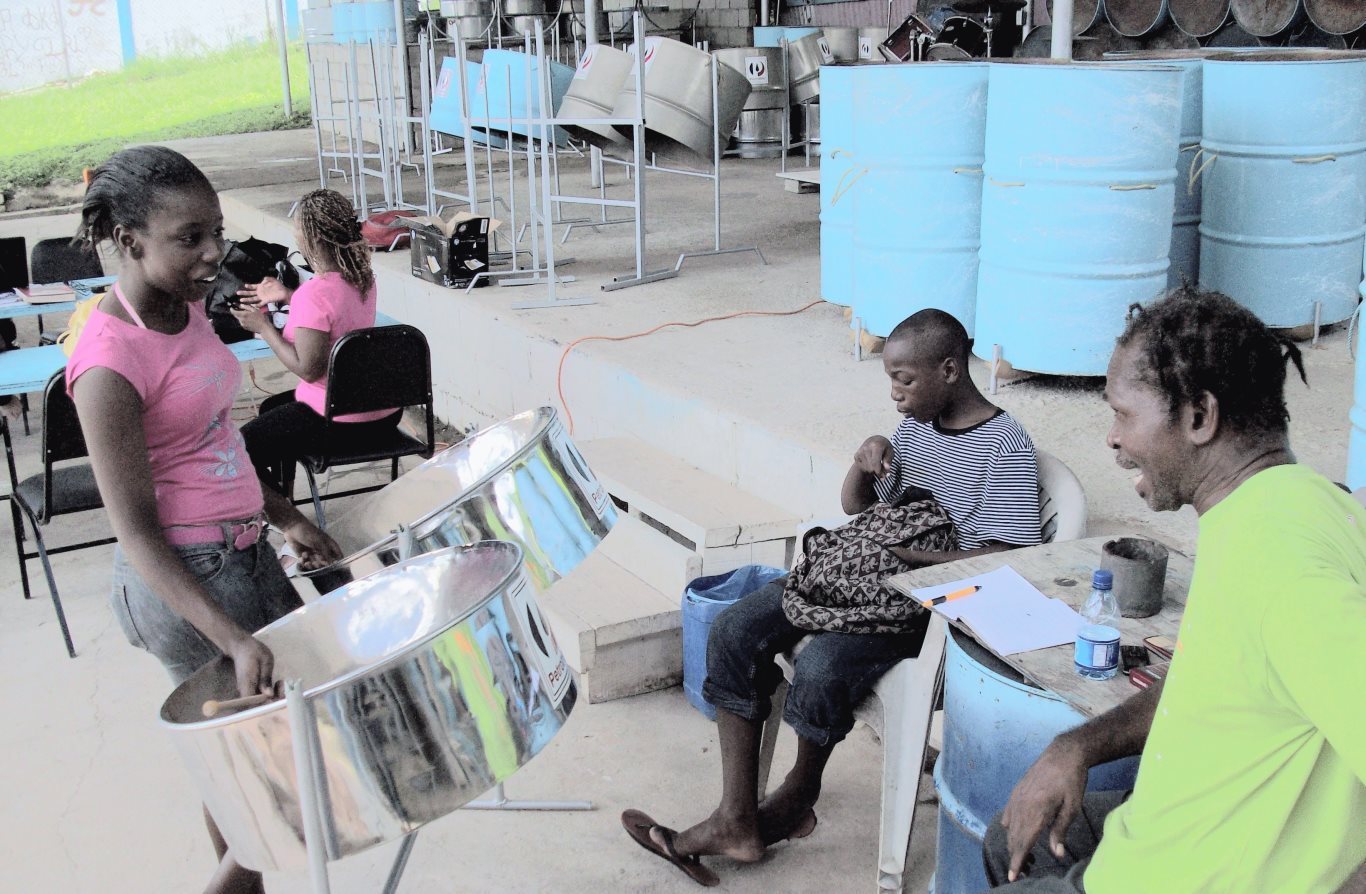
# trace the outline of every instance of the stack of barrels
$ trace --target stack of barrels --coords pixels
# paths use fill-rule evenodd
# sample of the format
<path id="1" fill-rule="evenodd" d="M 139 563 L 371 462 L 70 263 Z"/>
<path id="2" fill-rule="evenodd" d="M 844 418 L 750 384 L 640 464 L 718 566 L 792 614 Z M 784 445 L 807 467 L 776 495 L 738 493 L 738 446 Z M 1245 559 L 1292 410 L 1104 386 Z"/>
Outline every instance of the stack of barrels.
<path id="1" fill-rule="evenodd" d="M 1266 46 L 1343 49 L 1366 45 L 1366 3 L 1361 0 L 1075 0 L 1073 24 L 1075 58 L 1094 59 L 1117 50 L 1223 48 Z M 1032 57 L 1047 56 L 1052 33 L 1049 24 L 1033 29 L 1017 55 Z M 1051 15 L 1052 0 L 1047 3 Z"/>

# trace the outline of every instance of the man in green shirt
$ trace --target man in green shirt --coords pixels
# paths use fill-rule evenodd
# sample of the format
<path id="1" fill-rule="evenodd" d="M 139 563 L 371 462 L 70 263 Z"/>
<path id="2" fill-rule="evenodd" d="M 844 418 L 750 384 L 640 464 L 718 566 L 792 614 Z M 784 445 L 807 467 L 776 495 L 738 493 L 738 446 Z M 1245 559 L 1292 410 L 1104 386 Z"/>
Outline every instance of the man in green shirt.
<path id="1" fill-rule="evenodd" d="M 1160 891 L 1165 894 L 1366 892 L 1366 508 L 1294 458 L 1289 448 L 1284 391 L 1287 358 L 1305 376 L 1297 348 L 1269 331 L 1253 314 L 1222 295 L 1183 290 L 1133 313 L 1110 362 L 1105 396 L 1115 415 L 1108 441 L 1120 466 L 1137 470 L 1136 491 L 1157 512 L 1193 505 L 1200 517 L 1195 571 L 1172 665 L 1165 680 L 1054 740 L 1021 780 L 986 836 L 987 876 L 1013 893 Z M 1133 794 L 1083 795 L 1088 767 L 1141 752 L 1142 758 Z"/>

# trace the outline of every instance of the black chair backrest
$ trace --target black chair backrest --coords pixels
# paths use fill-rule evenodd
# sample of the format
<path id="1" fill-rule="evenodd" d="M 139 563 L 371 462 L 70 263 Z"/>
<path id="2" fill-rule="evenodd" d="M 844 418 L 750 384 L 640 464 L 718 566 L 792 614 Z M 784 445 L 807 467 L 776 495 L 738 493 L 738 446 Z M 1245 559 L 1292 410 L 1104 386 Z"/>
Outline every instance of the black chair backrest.
<path id="1" fill-rule="evenodd" d="M 36 284 L 51 283 L 104 276 L 99 255 L 90 248 L 72 244 L 70 238 L 52 238 L 39 241 L 33 246 L 30 264 L 30 280 Z"/>
<path id="2" fill-rule="evenodd" d="M 431 367 L 429 345 L 423 333 L 415 327 L 401 324 L 356 330 L 340 338 L 333 347 L 329 360 L 326 413 L 328 419 L 347 414 L 420 405 L 430 406 L 432 402 Z"/>
<path id="3" fill-rule="evenodd" d="M 54 463 L 88 456 L 88 451 L 79 422 L 74 402 L 66 392 L 65 373 L 62 369 L 50 378 L 44 389 L 43 420 L 43 451 L 45 470 Z"/>

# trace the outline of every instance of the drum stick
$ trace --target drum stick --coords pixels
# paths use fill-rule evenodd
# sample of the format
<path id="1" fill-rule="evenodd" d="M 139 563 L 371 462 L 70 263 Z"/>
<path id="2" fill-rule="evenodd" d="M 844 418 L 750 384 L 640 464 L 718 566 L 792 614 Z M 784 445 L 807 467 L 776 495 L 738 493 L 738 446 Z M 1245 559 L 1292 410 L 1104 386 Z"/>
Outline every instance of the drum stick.
<path id="1" fill-rule="evenodd" d="M 248 709 L 265 704 L 276 699 L 277 695 L 273 693 L 261 693 L 249 696 L 225 700 L 207 700 L 203 703 L 202 711 L 205 718 L 212 718 L 222 713 Z"/>

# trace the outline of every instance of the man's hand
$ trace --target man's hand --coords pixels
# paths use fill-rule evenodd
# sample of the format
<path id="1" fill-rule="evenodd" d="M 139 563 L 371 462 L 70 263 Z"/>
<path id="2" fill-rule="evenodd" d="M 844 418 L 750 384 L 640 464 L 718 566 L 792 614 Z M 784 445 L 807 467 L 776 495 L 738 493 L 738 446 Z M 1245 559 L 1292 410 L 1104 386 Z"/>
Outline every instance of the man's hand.
<path id="1" fill-rule="evenodd" d="M 268 647 L 245 631 L 240 631 L 238 636 L 229 644 L 226 654 L 233 662 L 240 697 L 273 692 L 273 654 Z"/>
<path id="2" fill-rule="evenodd" d="M 343 556 L 340 548 L 332 537 L 305 519 L 301 518 L 282 532 L 286 541 L 298 557 L 300 567 L 306 570 L 321 568 L 340 560 Z"/>
<path id="3" fill-rule="evenodd" d="M 1066 856 L 1063 842 L 1068 828 L 1080 811 L 1085 790 L 1088 769 L 1079 751 L 1060 737 L 1052 742 L 1014 788 L 1001 818 L 1002 826 L 1006 829 L 1010 861 L 1008 871 L 1008 881 L 1014 882 L 1020 876 L 1029 852 L 1045 828 L 1049 828 L 1049 848 L 1059 860 Z"/>
<path id="4" fill-rule="evenodd" d="M 237 296 L 244 305 L 259 305 L 269 303 L 287 303 L 293 293 L 283 285 L 279 279 L 269 277 L 254 285 L 245 285 L 237 292 Z"/>
<path id="5" fill-rule="evenodd" d="M 885 436 L 875 435 L 868 438 L 856 452 L 854 460 L 856 467 L 865 473 L 880 479 L 891 473 L 894 455 L 893 446 Z"/>
<path id="6" fill-rule="evenodd" d="M 262 305 L 245 304 L 231 309 L 232 314 L 247 332 L 260 333 L 272 327 L 270 319 Z"/>

